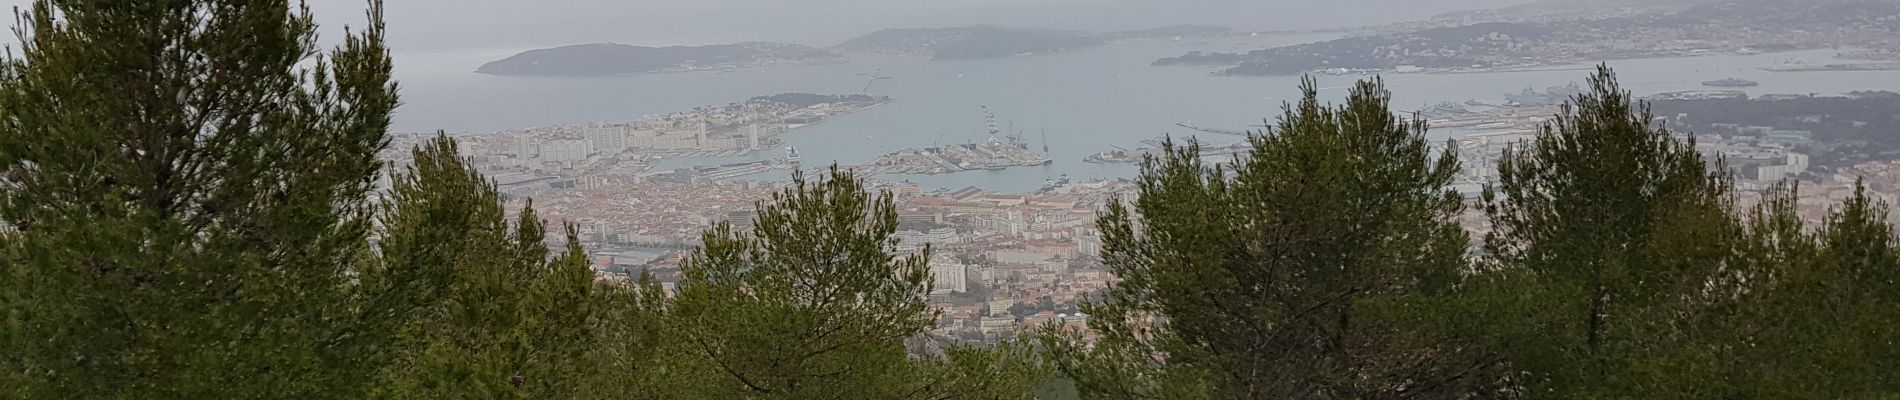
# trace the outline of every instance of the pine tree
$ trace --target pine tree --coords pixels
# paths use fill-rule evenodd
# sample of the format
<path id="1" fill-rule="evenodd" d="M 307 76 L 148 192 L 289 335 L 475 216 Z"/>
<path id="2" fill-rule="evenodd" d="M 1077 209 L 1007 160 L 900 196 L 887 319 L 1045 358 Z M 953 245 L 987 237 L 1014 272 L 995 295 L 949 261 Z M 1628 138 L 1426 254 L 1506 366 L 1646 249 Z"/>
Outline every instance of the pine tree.
<path id="1" fill-rule="evenodd" d="M 1035 389 L 1044 385 L 1053 378 L 1052 371 L 1029 338 L 1021 337 L 986 345 L 957 345 L 946 348 L 941 356 L 932 355 L 914 358 L 911 368 L 912 375 L 899 383 L 904 392 L 886 398 L 932 400 L 942 399 L 1027 400 L 1036 399 Z"/>
<path id="2" fill-rule="evenodd" d="M 1485 189 L 1484 204 L 1495 230 L 1485 238 L 1493 270 L 1485 276 L 1503 296 L 1480 310 L 1500 316 L 1490 323 L 1505 335 L 1513 366 L 1525 372 L 1512 380 L 1525 392 L 1570 397 L 1655 395 L 1661 386 L 1694 387 L 1675 380 L 1685 377 L 1652 364 L 1652 356 L 1695 344 L 1696 322 L 1723 294 L 1706 289 L 1723 274 L 1742 226 L 1730 214 L 1730 182 L 1725 170 L 1709 167 L 1690 142 L 1677 140 L 1667 131 L 1652 126 L 1650 113 L 1620 88 L 1607 65 L 1590 78 L 1590 90 L 1564 107 L 1527 148 L 1509 149 L 1499 165 L 1499 184 Z"/>
<path id="3" fill-rule="evenodd" d="M 1468 242 L 1453 218 L 1462 208 L 1461 197 L 1448 189 L 1458 165 L 1455 153 L 1431 151 L 1422 122 L 1401 120 L 1389 111 L 1389 96 L 1379 81 L 1361 82 L 1342 107 L 1320 105 L 1313 80 L 1307 80 L 1300 103 L 1289 105 L 1275 130 L 1252 139 L 1251 157 L 1235 160 L 1233 170 L 1203 167 L 1196 142 L 1179 149 L 1170 145 L 1166 157 L 1144 163 L 1136 217 L 1121 204 L 1111 204 L 1099 223 L 1104 234 L 1104 260 L 1123 281 L 1111 289 L 1104 302 L 1083 307 L 1101 340 L 1088 351 L 1068 340 L 1047 340 L 1059 364 L 1086 396 L 1105 398 L 1279 398 L 1460 397 L 1486 383 L 1498 364 L 1495 356 L 1468 352 L 1435 316 L 1434 305 L 1452 294 Z"/>
<path id="4" fill-rule="evenodd" d="M 926 255 L 899 259 L 895 251 L 896 212 L 890 194 L 871 196 L 855 176 L 835 169 L 820 183 L 796 176 L 791 187 L 761 205 L 753 232 L 737 232 L 724 223 L 705 234 L 703 248 L 688 259 L 673 312 L 683 330 L 682 347 L 702 364 L 703 375 L 716 376 L 705 395 L 719 397 L 806 398 L 816 396 L 854 398 L 886 398 L 908 363 L 903 341 L 935 325 L 938 313 L 929 309 L 926 297 L 931 287 Z"/>
<path id="5" fill-rule="evenodd" d="M 1736 397 L 1777 398 L 1876 398 L 1900 392 L 1900 373 L 1895 373 L 1900 355 L 1900 318 L 1895 283 L 1900 276 L 1900 253 L 1896 253 L 1893 229 L 1887 222 L 1887 206 L 1871 197 L 1858 184 L 1854 195 L 1838 206 L 1815 234 L 1802 236 L 1798 250 L 1780 252 L 1793 256 L 1781 257 L 1753 277 L 1744 323 L 1723 327 L 1737 334 L 1723 347 L 1742 349 L 1723 356 L 1733 361 L 1732 381 L 1737 382 Z"/>
<path id="6" fill-rule="evenodd" d="M 439 134 L 434 140 L 412 151 L 415 164 L 395 177 L 390 199 L 385 201 L 382 214 L 385 231 L 379 246 L 383 261 L 364 273 L 364 282 L 384 290 L 405 306 L 401 357 L 387 365 L 381 394 L 388 397 L 479 398 L 541 397 L 575 398 L 591 370 L 586 353 L 596 342 L 595 313 L 602 302 L 594 291 L 593 273 L 572 227 L 567 228 L 568 249 L 552 260 L 545 242 L 545 228 L 529 203 L 512 226 L 507 222 L 496 186 L 462 163 L 455 141 Z"/>
<path id="7" fill-rule="evenodd" d="M 755 228 L 743 233 L 724 223 L 706 232 L 702 248 L 686 260 L 678 296 L 667 313 L 673 326 L 675 360 L 664 364 L 677 369 L 670 375 L 688 377 L 671 382 L 676 392 L 687 397 L 726 398 L 852 398 L 856 399 L 1023 398 L 1047 378 L 1024 342 L 986 348 L 951 347 L 944 356 L 910 353 L 905 341 L 919 338 L 938 321 L 940 312 L 930 309 L 929 249 L 908 256 L 896 253 L 896 211 L 890 193 L 872 195 L 855 175 L 834 166 L 828 176 L 815 183 L 796 173 L 790 187 L 760 204 Z"/>
<path id="8" fill-rule="evenodd" d="M 595 368 L 580 385 L 586 392 L 573 398 L 594 399 L 656 399 L 679 389 L 671 384 L 673 375 L 682 374 L 677 357 L 669 357 L 669 349 L 676 337 L 667 327 L 670 302 L 662 286 L 649 275 L 642 273 L 626 282 L 605 284 L 598 287 L 593 320 L 589 322 L 597 334 L 595 345 L 583 353 L 583 364 Z"/>
<path id="9" fill-rule="evenodd" d="M 392 110 L 398 103 L 383 38 L 380 6 L 372 4 L 367 28 L 353 32 L 336 50 L 319 53 L 309 11 L 282 1 L 99 1 L 39 0 L 27 8 L 16 31 L 23 46 L 0 65 L 0 218 L 13 228 L 0 239 L 0 397 L 23 399 L 361 398 L 386 347 L 369 328 L 379 325 L 349 275 L 367 256 L 372 190 Z"/>

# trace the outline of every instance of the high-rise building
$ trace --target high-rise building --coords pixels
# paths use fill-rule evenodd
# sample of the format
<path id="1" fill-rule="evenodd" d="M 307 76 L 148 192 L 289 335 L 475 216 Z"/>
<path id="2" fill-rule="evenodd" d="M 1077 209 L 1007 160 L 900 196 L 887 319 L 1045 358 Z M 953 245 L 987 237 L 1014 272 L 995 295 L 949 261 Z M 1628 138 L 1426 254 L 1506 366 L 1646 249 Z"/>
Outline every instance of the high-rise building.
<path id="1" fill-rule="evenodd" d="M 518 137 L 514 139 L 514 156 L 519 159 L 530 159 L 538 156 L 538 148 L 526 137 Z"/>
<path id="2" fill-rule="evenodd" d="M 618 154 L 626 150 L 628 146 L 627 138 L 630 133 L 630 126 L 616 124 L 586 128 L 584 136 L 592 148 L 590 153 L 610 156 Z"/>
<path id="3" fill-rule="evenodd" d="M 938 254 L 930 259 L 929 266 L 933 279 L 934 287 L 933 294 L 954 293 L 968 292 L 967 281 L 967 266 L 948 254 Z"/>
<path id="4" fill-rule="evenodd" d="M 698 148 L 703 149 L 708 148 L 708 133 L 709 127 L 708 123 L 701 121 L 698 125 L 695 137 L 695 143 Z"/>
<path id="5" fill-rule="evenodd" d="M 584 140 L 556 140 L 542 145 L 540 151 L 542 160 L 548 162 L 579 161 L 586 160 L 589 153 L 589 143 Z"/>
<path id="6" fill-rule="evenodd" d="M 750 125 L 748 131 L 748 140 L 749 142 L 748 149 L 755 151 L 762 150 L 760 138 L 761 134 L 759 125 Z"/>

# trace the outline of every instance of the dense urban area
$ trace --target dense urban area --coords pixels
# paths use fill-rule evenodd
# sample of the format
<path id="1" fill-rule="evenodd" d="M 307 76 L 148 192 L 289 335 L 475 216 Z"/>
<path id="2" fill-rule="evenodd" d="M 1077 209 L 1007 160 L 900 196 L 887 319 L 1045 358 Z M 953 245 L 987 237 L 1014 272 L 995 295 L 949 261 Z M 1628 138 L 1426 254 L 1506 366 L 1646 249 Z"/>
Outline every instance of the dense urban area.
<path id="1" fill-rule="evenodd" d="M 390 132 L 404 105 L 379 1 L 333 48 L 321 47 L 309 10 L 272 2 L 102 2 L 38 0 L 17 19 L 21 46 L 0 64 L 0 399 L 387 398 L 1104 399 L 1889 398 L 1900 394 L 1900 212 L 1900 94 L 1880 85 L 1838 93 L 1778 93 L 1743 77 L 1708 76 L 1663 91 L 1631 92 L 1615 67 L 1620 60 L 1832 53 L 1832 60 L 1786 59 L 1751 76 L 1900 70 L 1900 2 L 1885 0 L 1546 1 L 1389 24 L 1301 31 L 1253 31 L 1198 25 L 1102 32 L 981 26 L 883 29 L 827 48 L 768 42 L 656 47 L 600 43 L 531 50 L 479 66 L 483 80 L 599 79 L 651 75 L 717 79 L 744 71 L 850 64 L 862 57 L 899 57 L 933 65 L 1055 56 L 1089 49 L 1242 38 L 1321 38 L 1245 52 L 1195 51 L 1136 68 L 1207 68 L 1206 80 L 1306 75 L 1261 125 L 1232 128 L 1185 122 L 1138 145 L 1101 140 L 1086 158 L 1051 153 L 1047 131 L 1032 137 L 987 105 L 958 111 L 982 126 L 961 139 L 918 128 L 937 142 L 864 155 L 856 164 L 811 157 L 799 135 L 888 112 L 914 99 L 870 91 L 884 71 L 837 79 L 866 85 L 856 93 L 769 92 L 623 120 L 472 132 Z M 1400 106 L 1380 76 L 1516 73 L 1568 72 L 1574 79 L 1479 98 Z M 1077 178 L 1053 173 L 1033 191 L 924 183 L 932 177 L 1041 171 L 1057 162 L 1139 168 L 1132 176 Z M 1357 80 L 1351 87 L 1320 88 L 1319 77 Z"/>

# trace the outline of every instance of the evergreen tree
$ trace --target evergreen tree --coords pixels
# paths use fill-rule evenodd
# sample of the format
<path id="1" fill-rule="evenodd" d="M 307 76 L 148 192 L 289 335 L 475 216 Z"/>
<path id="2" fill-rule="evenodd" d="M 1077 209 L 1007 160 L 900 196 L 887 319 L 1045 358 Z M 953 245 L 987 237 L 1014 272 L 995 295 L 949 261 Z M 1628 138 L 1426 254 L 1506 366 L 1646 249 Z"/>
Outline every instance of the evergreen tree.
<path id="1" fill-rule="evenodd" d="M 1571 397 L 1656 395 L 1662 387 L 1694 387 L 1712 382 L 1684 384 L 1679 368 L 1651 364 L 1655 356 L 1696 344 L 1696 325 L 1726 294 L 1708 288 L 1728 271 L 1741 226 L 1730 214 L 1730 180 L 1721 168 L 1711 169 L 1690 142 L 1676 140 L 1667 131 L 1653 127 L 1646 106 L 1633 102 L 1606 65 L 1589 79 L 1589 90 L 1564 107 L 1527 148 L 1509 149 L 1499 164 L 1499 183 L 1484 192 L 1485 211 L 1496 229 L 1485 238 L 1494 269 L 1484 276 L 1504 295 L 1482 309 L 1500 316 L 1490 324 L 1504 335 L 1514 366 L 1525 373 L 1512 378 L 1522 393 Z"/>
<path id="2" fill-rule="evenodd" d="M 383 36 L 380 7 L 372 3 L 368 25 L 322 56 L 315 47 L 314 25 L 307 10 L 282 1 L 108 1 L 38 0 L 25 11 L 16 32 L 23 46 L 0 64 L 0 219 L 12 227 L 0 242 L 0 397 L 19 399 L 359 398 L 388 348 L 375 317 L 388 314 L 367 305 L 349 274 L 367 257 L 372 205 L 367 199 L 381 165 L 374 157 L 385 145 L 391 110 L 398 104 Z"/>
<path id="3" fill-rule="evenodd" d="M 929 309 L 926 297 L 931 286 L 926 257 L 898 258 L 895 252 L 896 213 L 889 193 L 873 197 L 852 174 L 835 169 L 820 183 L 796 176 L 792 186 L 761 205 L 753 232 L 737 232 L 724 223 L 705 234 L 703 248 L 686 261 L 674 312 L 683 328 L 682 348 L 704 364 L 703 373 L 715 376 L 709 396 L 791 398 L 825 397 L 882 398 L 907 363 L 904 341 L 935 325 L 937 313 Z"/>
<path id="4" fill-rule="evenodd" d="M 649 275 L 643 273 L 627 282 L 604 284 L 596 288 L 596 311 L 590 324 L 596 332 L 596 344 L 583 353 L 583 364 L 595 368 L 580 385 L 587 391 L 574 398 L 607 399 L 641 399 L 664 398 L 664 394 L 677 391 L 669 375 L 683 374 L 676 357 L 668 357 L 668 347 L 677 345 L 667 326 L 670 303 L 661 285 Z"/>
<path id="5" fill-rule="evenodd" d="M 1028 400 L 1038 398 L 1034 391 L 1052 379 L 1052 372 L 1030 338 L 1016 338 L 989 345 L 959 345 L 946 348 L 941 356 L 934 355 L 918 357 L 912 362 L 912 374 L 898 386 L 905 391 L 890 398 L 940 400 L 963 399 L 990 400 Z"/>
<path id="6" fill-rule="evenodd" d="M 1900 357 L 1900 315 L 1894 283 L 1900 274 L 1900 254 L 1896 253 L 1892 226 L 1887 223 L 1887 208 L 1858 187 L 1855 193 L 1836 208 L 1816 233 L 1791 240 L 1769 242 L 1793 242 L 1775 254 L 1781 255 L 1752 275 L 1741 322 L 1722 327 L 1730 336 L 1718 336 L 1726 346 L 1703 346 L 1739 349 L 1713 357 L 1726 361 L 1731 382 L 1737 382 L 1730 397 L 1783 398 L 1875 398 L 1900 393 L 1900 373 L 1896 373 Z M 1780 205 L 1780 214 L 1792 214 L 1792 205 Z"/>
<path id="7" fill-rule="evenodd" d="M 559 257 L 544 264 L 529 285 L 523 306 L 516 312 L 521 315 L 526 351 L 515 361 L 528 398 L 578 399 L 591 388 L 582 386 L 601 367 L 587 355 L 598 348 L 601 333 L 595 324 L 602 301 L 590 260 L 580 245 L 577 228 L 571 224 L 567 226 L 567 248 Z"/>
<path id="8" fill-rule="evenodd" d="M 495 185 L 462 163 L 454 140 L 440 136 L 413 151 L 415 165 L 397 176 L 383 212 L 382 262 L 364 273 L 364 281 L 376 287 L 401 288 L 385 292 L 405 297 L 404 353 L 386 368 L 384 396 L 406 398 L 422 397 L 439 398 L 577 397 L 588 373 L 586 353 L 595 342 L 595 310 L 601 303 L 594 293 L 593 273 L 571 227 L 567 228 L 568 249 L 550 261 L 543 225 L 530 204 L 524 207 L 516 225 L 509 227 Z"/>
<path id="9" fill-rule="evenodd" d="M 866 399 L 1019 398 L 1042 382 L 1035 378 L 1036 364 L 1018 347 L 1005 346 L 991 349 L 952 348 L 946 358 L 910 354 L 905 343 L 936 325 L 940 312 L 930 309 L 927 297 L 932 285 L 927 265 L 929 250 L 903 257 L 896 253 L 896 213 L 891 194 L 871 195 L 857 177 L 835 167 L 822 181 L 814 182 L 797 173 L 790 188 L 761 204 L 755 228 L 741 233 L 725 223 L 706 232 L 703 247 L 686 261 L 679 293 L 669 313 L 679 333 L 677 350 L 684 357 L 682 374 L 693 380 L 673 383 L 689 397 L 730 398 L 845 398 Z"/>
<path id="10" fill-rule="evenodd" d="M 1495 356 L 1468 350 L 1436 315 L 1463 269 L 1467 240 L 1453 218 L 1462 208 L 1461 197 L 1448 189 L 1458 165 L 1455 153 L 1431 151 L 1422 122 L 1401 120 L 1389 111 L 1389 95 L 1378 80 L 1359 83 L 1344 106 L 1321 106 L 1313 81 L 1307 80 L 1300 103 L 1289 105 L 1274 131 L 1251 139 L 1253 152 L 1230 170 L 1203 167 L 1197 144 L 1168 148 L 1166 157 L 1144 163 L 1136 217 L 1124 206 L 1112 203 L 1101 220 L 1105 261 L 1121 279 L 1102 303 L 1086 306 L 1091 328 L 1102 337 L 1092 350 L 1061 338 L 1046 340 L 1063 370 L 1086 396 L 1104 398 L 1285 398 L 1460 397 L 1489 382 L 1498 364 Z"/>

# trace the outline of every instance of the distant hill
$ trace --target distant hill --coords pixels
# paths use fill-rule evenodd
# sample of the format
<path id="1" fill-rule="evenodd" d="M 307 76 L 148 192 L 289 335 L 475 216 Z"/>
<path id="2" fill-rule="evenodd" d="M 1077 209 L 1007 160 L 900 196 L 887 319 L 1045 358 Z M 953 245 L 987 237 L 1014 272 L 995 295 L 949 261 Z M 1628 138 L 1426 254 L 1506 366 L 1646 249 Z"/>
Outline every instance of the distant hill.
<path id="1" fill-rule="evenodd" d="M 504 59 L 487 63 L 476 69 L 478 73 L 501 75 L 567 76 L 594 76 L 636 73 L 655 73 L 752 67 L 781 64 L 821 64 L 846 62 L 843 56 L 826 50 L 799 45 L 757 42 L 702 46 L 648 47 L 607 43 L 575 45 L 527 51 Z"/>
<path id="2" fill-rule="evenodd" d="M 1541 40 L 1551 35 L 1553 30 L 1545 27 L 1506 23 L 1484 23 L 1466 26 L 1422 30 L 1403 35 L 1388 35 L 1353 37 L 1307 44 L 1261 50 L 1241 54 L 1192 52 L 1182 56 L 1157 60 L 1153 65 L 1241 65 L 1228 73 L 1243 75 L 1277 75 L 1296 74 L 1322 68 L 1377 69 L 1391 68 L 1397 65 L 1410 65 L 1426 68 L 1467 67 L 1482 61 L 1470 55 L 1506 51 L 1522 41 Z"/>
<path id="3" fill-rule="evenodd" d="M 1750 51 L 1777 51 L 1858 45 L 1882 50 L 1892 46 L 1891 38 L 1900 33 L 1900 0 L 1764 0 L 1730 1 L 1670 0 L 1670 4 L 1694 4 L 1667 13 L 1643 13 L 1605 18 L 1578 17 L 1573 19 L 1532 18 L 1525 22 L 1488 22 L 1414 29 L 1237 53 L 1195 52 L 1155 61 L 1153 65 L 1232 65 L 1220 75 L 1289 75 L 1321 70 L 1384 71 L 1406 66 L 1425 68 L 1486 68 L 1560 64 L 1601 60 Z"/>
<path id="4" fill-rule="evenodd" d="M 1234 34 L 1235 30 L 1229 27 L 1205 25 L 1176 25 L 1149 29 L 1113 32 L 1106 33 L 1100 35 L 1117 39 L 1165 39 L 1177 37 L 1204 37 L 1225 36 Z"/>
<path id="5" fill-rule="evenodd" d="M 1106 39 L 1087 33 L 1067 31 L 1006 28 L 988 25 L 967 27 L 911 29 L 886 29 L 847 41 L 834 49 L 852 53 L 879 54 L 918 54 L 941 60 L 1007 57 L 1022 54 L 1042 54 L 1102 45 L 1106 43 Z"/>
<path id="6" fill-rule="evenodd" d="M 1101 33 L 1054 30 L 1009 28 L 990 25 L 979 25 L 966 27 L 911 29 L 886 29 L 847 41 L 833 48 L 839 51 L 864 54 L 916 54 L 942 60 L 995 58 L 1029 54 L 1045 54 L 1103 45 L 1112 40 L 1143 39 L 1194 36 L 1211 36 L 1232 34 L 1233 30 L 1225 27 L 1186 25 L 1132 31 Z"/>

